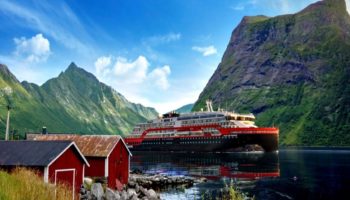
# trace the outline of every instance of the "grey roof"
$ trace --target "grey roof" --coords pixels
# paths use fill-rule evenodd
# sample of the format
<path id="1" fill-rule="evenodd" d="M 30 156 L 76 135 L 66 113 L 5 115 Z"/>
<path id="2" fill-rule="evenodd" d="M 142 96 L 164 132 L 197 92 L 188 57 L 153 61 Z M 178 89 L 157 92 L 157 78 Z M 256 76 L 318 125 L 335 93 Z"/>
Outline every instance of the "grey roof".
<path id="1" fill-rule="evenodd" d="M 50 164 L 54 159 L 68 147 L 72 144 L 72 141 L 0 141 L 0 166 L 46 166 Z"/>

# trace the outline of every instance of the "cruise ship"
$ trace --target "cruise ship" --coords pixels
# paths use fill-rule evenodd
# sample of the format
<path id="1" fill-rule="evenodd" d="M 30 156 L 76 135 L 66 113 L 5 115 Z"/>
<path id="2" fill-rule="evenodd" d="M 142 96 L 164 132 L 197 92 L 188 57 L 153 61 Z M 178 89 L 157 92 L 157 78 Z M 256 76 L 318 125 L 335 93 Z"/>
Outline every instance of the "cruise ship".
<path id="1" fill-rule="evenodd" d="M 207 110 L 203 111 L 180 114 L 175 112 L 167 113 L 155 119 L 135 126 L 132 133 L 124 139 L 131 151 L 171 151 L 194 152 L 230 152 L 263 151 L 267 152 L 278 151 L 278 145 L 279 129 L 275 127 L 257 127 L 254 122 L 255 118 L 254 114 L 241 114 L 234 112 L 225 111 L 219 108 L 216 112 L 213 109 L 211 101 L 206 101 Z"/>

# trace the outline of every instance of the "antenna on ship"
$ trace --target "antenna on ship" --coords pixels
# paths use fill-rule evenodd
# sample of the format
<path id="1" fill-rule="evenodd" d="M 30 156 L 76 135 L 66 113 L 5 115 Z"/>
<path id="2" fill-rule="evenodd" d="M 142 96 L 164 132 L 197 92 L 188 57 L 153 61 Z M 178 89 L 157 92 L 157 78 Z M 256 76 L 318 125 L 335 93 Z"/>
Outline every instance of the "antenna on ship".
<path id="1" fill-rule="evenodd" d="M 221 108 L 221 100 L 219 100 L 219 105 L 217 109 L 218 112 L 222 111 L 221 110 L 220 106 Z"/>
<path id="2" fill-rule="evenodd" d="M 206 100 L 206 103 L 207 111 L 210 112 L 209 100 Z"/>
<path id="3" fill-rule="evenodd" d="M 206 103 L 208 113 L 209 112 L 213 112 L 212 101 L 211 100 L 207 100 Z"/>

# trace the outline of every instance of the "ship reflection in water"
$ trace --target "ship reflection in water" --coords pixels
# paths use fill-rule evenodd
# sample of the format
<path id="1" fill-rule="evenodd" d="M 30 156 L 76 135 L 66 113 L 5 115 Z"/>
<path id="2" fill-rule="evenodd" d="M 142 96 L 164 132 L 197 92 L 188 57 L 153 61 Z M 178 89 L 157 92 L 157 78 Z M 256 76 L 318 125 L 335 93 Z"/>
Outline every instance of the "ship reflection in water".
<path id="1" fill-rule="evenodd" d="M 220 154 L 210 153 L 172 153 L 150 152 L 134 152 L 131 163 L 131 169 L 139 169 L 146 173 L 153 174 L 180 175 L 196 177 L 204 177 L 208 179 L 207 182 L 196 185 L 192 188 L 181 191 L 171 189 L 167 191 L 163 191 L 161 195 L 166 199 L 196 199 L 196 197 L 200 198 L 201 195 L 208 190 L 217 191 L 221 189 L 232 181 L 234 185 L 244 192 L 248 192 L 255 187 L 255 185 L 258 180 L 279 177 L 280 173 L 278 155 L 277 153 L 236 153 L 232 154 L 224 153 Z"/>

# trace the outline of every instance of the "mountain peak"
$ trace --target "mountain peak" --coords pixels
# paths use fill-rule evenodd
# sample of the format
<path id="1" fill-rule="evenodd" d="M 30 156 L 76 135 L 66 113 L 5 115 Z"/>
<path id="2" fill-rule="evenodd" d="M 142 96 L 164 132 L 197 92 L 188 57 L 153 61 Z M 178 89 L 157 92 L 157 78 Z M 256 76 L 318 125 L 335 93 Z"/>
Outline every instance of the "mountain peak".
<path id="1" fill-rule="evenodd" d="M 73 62 L 71 62 L 65 71 L 66 72 L 79 71 L 83 70 L 83 69 L 79 67 Z"/>
<path id="2" fill-rule="evenodd" d="M 67 69 L 71 69 L 80 68 L 73 62 L 71 62 L 68 67 Z"/>
<path id="3" fill-rule="evenodd" d="M 71 62 L 67 69 L 66 69 L 64 73 L 60 74 L 66 77 L 75 78 L 79 77 L 81 80 L 82 78 L 89 79 L 91 81 L 95 81 L 99 82 L 97 78 L 91 73 L 82 68 L 77 66 L 74 62 Z"/>
<path id="4" fill-rule="evenodd" d="M 0 64 L 0 73 L 4 74 L 8 74 L 11 73 L 6 65 L 2 64 Z"/>
<path id="5" fill-rule="evenodd" d="M 19 83 L 19 81 L 17 79 L 11 72 L 6 65 L 2 64 L 0 64 L 0 76 L 4 79 L 11 81 L 14 81 Z"/>

